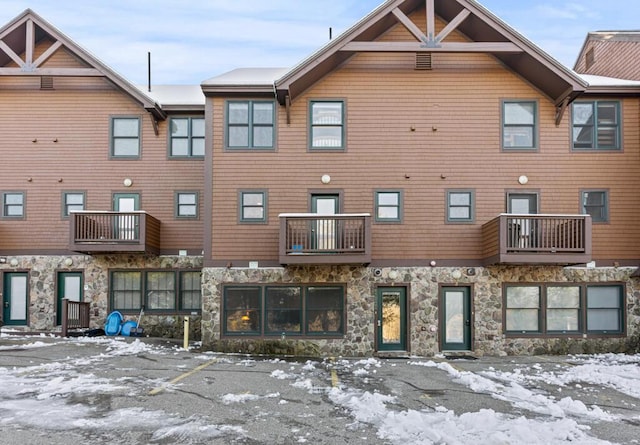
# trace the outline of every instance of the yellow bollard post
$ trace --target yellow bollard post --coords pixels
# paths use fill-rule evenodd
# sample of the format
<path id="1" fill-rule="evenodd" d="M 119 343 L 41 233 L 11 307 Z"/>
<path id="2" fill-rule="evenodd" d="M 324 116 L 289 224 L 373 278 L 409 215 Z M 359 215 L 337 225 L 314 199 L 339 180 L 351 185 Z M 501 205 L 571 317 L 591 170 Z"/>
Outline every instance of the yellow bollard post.
<path id="1" fill-rule="evenodd" d="M 189 340 L 189 316 L 185 316 L 184 319 L 184 341 L 183 346 L 185 350 L 188 350 Z"/>

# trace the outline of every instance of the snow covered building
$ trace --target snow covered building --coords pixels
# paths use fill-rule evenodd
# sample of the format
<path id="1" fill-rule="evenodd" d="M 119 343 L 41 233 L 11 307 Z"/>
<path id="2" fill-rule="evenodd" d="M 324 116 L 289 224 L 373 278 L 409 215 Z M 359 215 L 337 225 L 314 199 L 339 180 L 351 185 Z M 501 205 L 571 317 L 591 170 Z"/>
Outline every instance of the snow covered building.
<path id="1" fill-rule="evenodd" d="M 182 93 L 173 88 L 140 88 L 129 84 L 29 10 L 0 31 L 0 115 L 4 119 L 0 176 L 3 207 L 0 223 L 0 253 L 5 323 L 40 329 L 54 328 L 60 299 L 72 288 L 76 298 L 91 302 L 96 325 L 113 309 L 133 316 L 144 304 L 152 329 L 179 332 L 181 315 L 195 315 L 205 349 L 321 355 L 433 354 L 458 350 L 480 354 L 527 354 L 632 350 L 640 332 L 636 271 L 640 261 L 640 237 L 636 225 L 640 179 L 640 81 L 566 68 L 474 0 L 389 0 L 294 68 L 241 68 L 212 78 Z"/>

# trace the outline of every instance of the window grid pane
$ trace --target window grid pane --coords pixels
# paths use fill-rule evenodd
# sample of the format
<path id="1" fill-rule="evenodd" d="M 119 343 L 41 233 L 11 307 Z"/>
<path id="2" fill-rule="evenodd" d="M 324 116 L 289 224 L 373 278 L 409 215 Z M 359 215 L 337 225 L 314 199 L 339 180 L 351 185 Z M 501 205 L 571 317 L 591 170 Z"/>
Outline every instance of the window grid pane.
<path id="1" fill-rule="evenodd" d="M 400 192 L 376 192 L 376 219 L 379 221 L 400 221 Z"/>
<path id="2" fill-rule="evenodd" d="M 182 217 L 197 217 L 197 193 L 178 193 L 177 196 L 178 205 L 177 203 L 177 216 Z"/>
<path id="3" fill-rule="evenodd" d="M 255 334 L 260 333 L 262 313 L 261 308 L 261 288 L 226 288 L 224 298 L 224 328 L 226 333 L 241 334 Z"/>
<path id="4" fill-rule="evenodd" d="M 344 102 L 311 102 L 311 148 L 344 148 L 343 136 L 344 120 Z"/>
<path id="5" fill-rule="evenodd" d="M 64 216 L 69 216 L 71 211 L 79 211 L 84 210 L 84 194 L 80 193 L 66 193 L 64 196 Z"/>
<path id="6" fill-rule="evenodd" d="M 141 280 L 142 276 L 141 272 L 126 272 L 113 272 L 111 282 L 111 294 L 114 310 L 140 310 L 142 303 L 142 291 Z"/>
<path id="7" fill-rule="evenodd" d="M 132 157 L 139 156 L 140 151 L 139 146 L 139 118 L 113 118 L 112 123 L 113 132 L 112 137 L 112 155 L 115 156 Z"/>
<path id="8" fill-rule="evenodd" d="M 573 148 L 578 149 L 590 149 L 617 150 L 621 148 L 619 114 L 620 104 L 617 102 L 605 102 L 596 101 L 592 102 L 576 102 L 572 104 Z"/>
<path id="9" fill-rule="evenodd" d="M 524 101 L 522 102 L 504 102 L 503 105 L 503 148 L 512 149 L 535 148 L 536 144 L 535 138 L 536 132 L 536 102 Z"/>
<path id="10" fill-rule="evenodd" d="M 176 297 L 175 274 L 174 272 L 147 272 L 146 276 L 147 280 L 146 293 L 146 308 L 153 310 L 168 310 L 175 309 L 176 305 Z"/>
<path id="11" fill-rule="evenodd" d="M 241 221 L 250 222 L 261 221 L 265 220 L 265 192 L 241 192 Z"/>
<path id="12" fill-rule="evenodd" d="M 265 308 L 266 312 L 265 333 L 291 333 L 300 334 L 302 331 L 302 310 L 301 289 L 298 287 L 284 287 L 280 288 L 266 288 L 266 301 Z"/>
<path id="13" fill-rule="evenodd" d="M 189 272 L 181 272 L 180 277 L 180 308 L 184 310 L 201 311 L 201 273 L 198 271 L 191 271 Z"/>
<path id="14" fill-rule="evenodd" d="M 228 102 L 227 142 L 228 148 L 273 148 L 274 144 L 275 110 L 275 106 L 273 102 L 264 102 L 247 101 L 243 102 Z"/>
<path id="15" fill-rule="evenodd" d="M 583 214 L 591 215 L 593 222 L 604 222 L 608 221 L 607 200 L 607 191 L 584 191 L 582 194 L 582 198 Z"/>
<path id="16" fill-rule="evenodd" d="M 171 150 L 170 156 L 182 156 L 186 157 L 195 156 L 204 156 L 204 118 L 172 118 L 170 126 L 171 130 L 171 140 L 170 142 Z"/>
<path id="17" fill-rule="evenodd" d="M 509 286 L 506 290 L 506 304 L 507 308 L 506 313 L 506 327 L 507 331 L 535 332 L 540 332 L 540 288 L 536 286 Z"/>
<path id="18" fill-rule="evenodd" d="M 473 219 L 472 207 L 473 203 L 472 192 L 448 192 L 448 219 L 450 222 L 463 221 L 472 221 Z"/>

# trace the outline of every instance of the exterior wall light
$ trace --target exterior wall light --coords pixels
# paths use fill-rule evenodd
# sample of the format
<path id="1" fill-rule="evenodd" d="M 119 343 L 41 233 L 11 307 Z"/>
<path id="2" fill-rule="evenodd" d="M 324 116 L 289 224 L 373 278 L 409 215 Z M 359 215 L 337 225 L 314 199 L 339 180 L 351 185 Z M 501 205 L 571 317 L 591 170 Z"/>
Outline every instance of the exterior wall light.
<path id="1" fill-rule="evenodd" d="M 393 270 L 391 271 L 390 271 L 388 275 L 389 279 L 394 280 L 395 280 L 399 277 L 399 273 L 397 271 Z"/>
<path id="2" fill-rule="evenodd" d="M 459 280 L 462 276 L 462 275 L 461 271 L 456 269 L 451 274 L 452 278 L 456 280 Z"/>
<path id="3" fill-rule="evenodd" d="M 64 264 L 65 266 L 69 267 L 73 265 L 73 259 L 71 257 L 67 257 L 66 259 L 65 257 Z"/>
<path id="4" fill-rule="evenodd" d="M 330 175 L 326 174 L 324 175 L 322 175 L 321 180 L 322 183 L 325 184 L 329 184 L 331 180 L 331 179 Z"/>
<path id="5" fill-rule="evenodd" d="M 125 178 L 123 181 L 123 185 L 126 187 L 131 187 L 133 183 L 132 179 L 128 178 Z"/>
<path id="6" fill-rule="evenodd" d="M 525 175 L 521 175 L 518 179 L 519 184 L 524 185 L 526 185 L 527 184 L 529 180 L 527 176 Z"/>
<path id="7" fill-rule="evenodd" d="M 17 267 L 19 263 L 18 259 L 16 258 L 11 258 L 10 262 L 9 263 L 11 267 Z"/>

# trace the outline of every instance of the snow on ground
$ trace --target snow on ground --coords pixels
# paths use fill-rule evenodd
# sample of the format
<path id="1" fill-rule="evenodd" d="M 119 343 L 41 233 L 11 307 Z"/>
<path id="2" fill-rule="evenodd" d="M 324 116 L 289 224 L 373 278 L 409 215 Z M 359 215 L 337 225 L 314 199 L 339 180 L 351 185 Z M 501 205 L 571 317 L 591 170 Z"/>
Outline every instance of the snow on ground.
<path id="1" fill-rule="evenodd" d="M 520 366 L 511 372 L 490 369 L 476 373 L 458 370 L 445 361 L 411 359 L 409 365 L 426 367 L 446 373 L 451 380 L 477 393 L 488 394 L 517 408 L 534 414 L 529 418 L 483 409 L 477 412 L 456 413 L 444 406 L 422 410 L 400 409 L 396 396 L 342 385 L 332 385 L 329 377 L 320 388 L 314 376 L 328 364 L 310 361 L 295 364 L 277 359 L 267 361 L 278 368 L 270 373 L 267 378 L 289 381 L 292 387 L 313 394 L 324 394 L 332 403 L 348 412 L 356 424 L 365 424 L 375 429 L 379 438 L 394 444 L 411 445 L 416 444 L 548 444 L 552 443 L 609 444 L 589 435 L 588 423 L 596 421 L 616 422 L 617 417 L 596 406 L 586 406 L 583 402 L 562 396 L 562 388 L 578 389 L 587 384 L 600 385 L 640 399 L 640 356 L 606 355 L 570 356 L 571 366 L 558 366 L 551 371 L 539 365 Z M 152 441 L 204 441 L 222 436 L 245 437 L 246 432 L 239 426 L 211 425 L 203 417 L 184 418 L 168 412 L 135 407 L 114 410 L 102 416 L 95 416 L 94 408 L 77 403 L 67 403 L 71 395 L 117 393 L 129 391 L 123 381 L 99 378 L 90 373 L 78 373 L 74 366 L 97 364 L 113 357 L 144 353 L 161 356 L 178 352 L 168 347 L 153 346 L 138 340 L 126 342 L 114 337 L 66 339 L 77 344 L 92 343 L 104 345 L 104 353 L 77 359 L 67 359 L 21 368 L 0 368 L 0 427 L 15 424 L 52 430 L 107 430 L 149 428 L 155 431 Z M 397 365 L 375 359 L 360 360 L 341 360 L 334 364 L 363 382 L 375 375 L 383 367 Z M 262 398 L 281 398 L 279 392 L 263 395 L 230 393 L 223 396 L 220 401 L 226 405 L 254 402 Z M 0 346 L 0 353 L 16 349 L 51 347 L 57 340 L 43 342 L 35 338 L 31 343 Z M 246 367 L 256 366 L 256 360 L 220 356 L 220 361 Z M 526 388 L 541 382 L 558 387 L 556 395 Z M 199 360 L 211 360 L 211 354 L 194 355 Z M 301 443 L 307 440 L 300 436 Z"/>

